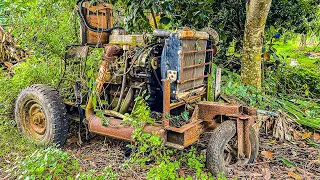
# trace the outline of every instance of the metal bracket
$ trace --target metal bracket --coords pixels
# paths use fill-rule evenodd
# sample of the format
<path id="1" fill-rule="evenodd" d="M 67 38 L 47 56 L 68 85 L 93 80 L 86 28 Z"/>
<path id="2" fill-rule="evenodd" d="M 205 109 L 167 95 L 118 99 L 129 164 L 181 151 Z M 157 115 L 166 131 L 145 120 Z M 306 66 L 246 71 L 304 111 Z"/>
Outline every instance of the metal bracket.
<path id="1" fill-rule="evenodd" d="M 243 115 L 238 117 L 237 118 L 237 132 L 238 150 L 238 159 L 243 161 L 243 164 L 246 164 L 248 160 L 249 161 L 251 154 L 251 145 L 249 136 L 250 128 L 254 123 L 254 120 L 252 116 L 249 116 Z"/>

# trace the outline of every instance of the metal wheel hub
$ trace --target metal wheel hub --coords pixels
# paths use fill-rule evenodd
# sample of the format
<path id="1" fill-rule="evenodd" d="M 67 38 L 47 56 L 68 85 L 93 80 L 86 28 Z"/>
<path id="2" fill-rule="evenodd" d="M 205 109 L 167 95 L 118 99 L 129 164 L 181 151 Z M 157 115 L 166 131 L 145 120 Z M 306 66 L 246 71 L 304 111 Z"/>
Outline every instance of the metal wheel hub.
<path id="1" fill-rule="evenodd" d="M 33 136 L 37 139 L 41 139 L 44 135 L 46 131 L 46 119 L 44 113 L 43 113 L 40 105 L 36 103 L 33 103 L 29 109 L 28 114 L 29 115 L 25 117 L 26 121 L 26 127 L 29 132 L 31 136 Z"/>

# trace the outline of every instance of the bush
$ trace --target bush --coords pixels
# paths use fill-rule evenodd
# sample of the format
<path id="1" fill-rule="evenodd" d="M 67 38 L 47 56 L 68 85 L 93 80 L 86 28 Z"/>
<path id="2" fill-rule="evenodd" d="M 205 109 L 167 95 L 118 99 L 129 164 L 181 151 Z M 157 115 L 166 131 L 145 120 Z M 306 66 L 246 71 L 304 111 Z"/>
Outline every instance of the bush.
<path id="1" fill-rule="evenodd" d="M 59 80 L 59 65 L 54 61 L 45 61 L 34 57 L 26 62 L 21 63 L 14 68 L 14 76 L 9 79 L 8 74 L 4 73 L 0 73 L 0 114 L 5 115 L 12 114 L 15 100 L 20 91 L 30 85 L 35 84 L 46 84 L 50 85 L 54 87 L 56 86 Z"/>
<path id="2" fill-rule="evenodd" d="M 32 154 L 25 157 L 25 159 L 17 161 L 15 167 L 8 171 L 14 179 L 65 179 L 66 177 L 69 179 L 75 176 L 78 172 L 80 167 L 76 160 L 71 159 L 67 153 L 55 148 L 49 148 L 45 149 L 41 149 L 37 150 Z"/>

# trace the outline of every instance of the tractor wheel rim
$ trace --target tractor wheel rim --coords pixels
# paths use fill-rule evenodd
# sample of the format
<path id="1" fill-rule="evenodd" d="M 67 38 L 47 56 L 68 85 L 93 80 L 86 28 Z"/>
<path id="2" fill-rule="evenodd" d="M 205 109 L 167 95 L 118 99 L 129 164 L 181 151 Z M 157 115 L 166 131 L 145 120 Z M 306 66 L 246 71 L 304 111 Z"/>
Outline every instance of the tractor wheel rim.
<path id="1" fill-rule="evenodd" d="M 33 101 L 30 101 L 26 104 L 25 109 L 24 116 L 25 122 L 25 126 L 27 130 L 31 137 L 37 139 L 35 140 L 39 140 L 43 138 L 46 132 L 46 118 L 41 106 L 37 103 Z"/>
<path id="2" fill-rule="evenodd" d="M 227 144 L 224 150 L 223 161 L 224 159 L 224 165 L 226 166 L 236 164 L 238 162 L 238 158 L 237 155 L 238 151 L 236 137 L 235 135 Z"/>

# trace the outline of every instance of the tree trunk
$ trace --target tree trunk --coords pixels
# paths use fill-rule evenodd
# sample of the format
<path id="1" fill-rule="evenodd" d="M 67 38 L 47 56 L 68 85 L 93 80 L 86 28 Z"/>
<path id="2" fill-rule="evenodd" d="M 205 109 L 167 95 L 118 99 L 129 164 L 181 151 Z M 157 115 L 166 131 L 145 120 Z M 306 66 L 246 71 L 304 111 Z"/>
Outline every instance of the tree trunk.
<path id="1" fill-rule="evenodd" d="M 300 49 L 304 50 L 305 49 L 307 45 L 305 44 L 307 44 L 306 35 L 307 34 L 301 33 L 300 47 Z"/>
<path id="2" fill-rule="evenodd" d="M 241 75 L 243 83 L 251 85 L 259 89 L 261 89 L 261 58 L 264 33 L 266 21 L 270 8 L 272 0 L 247 0 L 246 7 L 246 21 L 244 39 L 244 47 L 243 45 L 244 52 L 242 57 L 241 68 Z"/>

